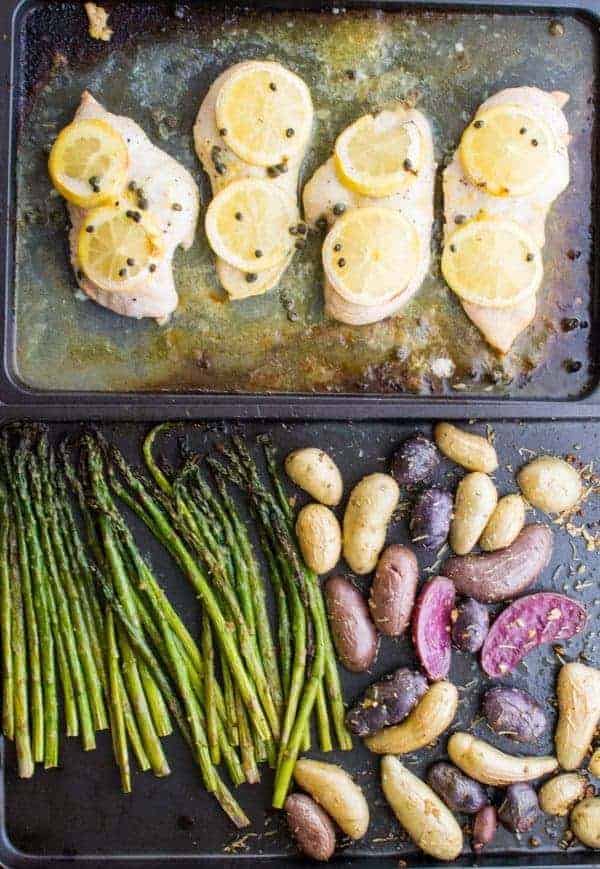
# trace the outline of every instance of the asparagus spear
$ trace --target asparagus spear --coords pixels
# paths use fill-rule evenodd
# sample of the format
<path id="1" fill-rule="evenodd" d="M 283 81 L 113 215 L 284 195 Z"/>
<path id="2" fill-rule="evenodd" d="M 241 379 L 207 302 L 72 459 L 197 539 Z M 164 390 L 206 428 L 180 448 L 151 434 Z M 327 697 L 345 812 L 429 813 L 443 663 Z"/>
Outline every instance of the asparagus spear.
<path id="1" fill-rule="evenodd" d="M 214 496 L 196 467 L 196 479 L 201 492 L 218 517 L 225 531 L 227 542 L 239 563 L 247 566 L 247 573 L 254 611 L 259 645 L 274 702 L 280 711 L 283 705 L 282 686 L 267 608 L 265 589 L 247 531 L 239 515 L 234 502 L 223 480 L 215 480 L 223 506 L 220 503 L 218 498 Z"/>
<path id="2" fill-rule="evenodd" d="M 40 530 L 40 537 L 48 571 L 49 591 L 49 607 L 57 639 L 57 648 L 60 649 L 59 638 L 63 639 L 62 644 L 68 663 L 78 715 L 83 747 L 85 751 L 94 749 L 96 745 L 90 704 L 76 640 L 68 599 L 62 584 L 49 530 L 50 524 L 48 505 L 43 496 L 41 475 L 44 464 L 31 459 L 29 463 L 29 477 L 32 489 L 34 506 Z M 66 708 L 68 721 L 73 718 L 73 710 L 69 712 L 70 704 Z M 66 698 L 70 689 L 63 678 L 63 685 Z M 72 722 L 70 728 L 71 733 L 74 728 Z"/>
<path id="3" fill-rule="evenodd" d="M 44 466 L 42 462 L 42 481 L 45 509 L 49 518 L 49 527 L 52 546 L 65 593 L 69 603 L 69 608 L 76 639 L 78 653 L 82 668 L 94 724 L 97 730 L 105 729 L 108 725 L 103 695 L 102 675 L 97 668 L 83 607 L 84 600 L 76 583 L 68 553 L 68 545 L 64 528 L 60 521 L 52 486 L 48 475 L 43 473 Z"/>
<path id="4" fill-rule="evenodd" d="M 120 678 L 119 651 L 118 649 L 113 612 L 107 607 L 105 623 L 106 627 L 106 644 L 108 665 L 111 727 L 116 760 L 120 770 L 122 791 L 127 794 L 131 792 L 131 778 L 129 761 L 121 679 Z"/>
<path id="5" fill-rule="evenodd" d="M 209 710 L 200 676 L 205 669 L 197 648 L 188 632 L 171 606 L 148 566 L 140 556 L 130 531 L 117 511 L 108 491 L 103 493 L 105 508 L 111 508 L 111 520 L 122 539 L 122 546 L 131 569 L 131 580 L 145 596 L 152 612 L 153 617 L 140 597 L 131 591 L 138 612 L 138 616 L 167 666 L 171 669 L 171 661 L 166 652 L 161 634 L 154 623 L 153 618 L 158 622 L 164 618 L 173 631 L 176 648 L 186 663 L 191 686 L 204 708 Z M 226 709 L 219 687 L 215 682 L 215 706 L 218 713 L 217 720 L 218 742 L 233 782 L 238 785 L 245 778 L 238 759 L 228 742 L 220 718 L 226 719 Z"/>
<path id="6" fill-rule="evenodd" d="M 20 581 L 27 642 L 29 677 L 29 698 L 31 709 L 31 732 L 33 760 L 38 763 L 44 761 L 44 712 L 40 654 L 40 641 L 32 588 L 28 555 L 22 511 L 15 485 L 10 458 L 7 432 L 4 431 L 0 440 L 0 452 L 5 472 L 13 498 L 13 513 L 15 521 L 18 557 L 19 561 Z"/>
<path id="7" fill-rule="evenodd" d="M 113 449 L 112 457 L 142 505 L 141 518 L 148 517 L 153 524 L 149 526 L 178 562 L 200 596 L 210 618 L 216 637 L 229 665 L 232 675 L 255 726 L 263 739 L 270 739 L 270 729 L 260 703 L 216 598 L 205 575 L 178 534 L 171 527 L 164 513 L 156 504 L 143 485 L 131 471 L 121 455 Z"/>
<path id="8" fill-rule="evenodd" d="M 58 766 L 58 702 L 56 694 L 56 663 L 54 651 L 54 639 L 51 628 L 48 607 L 48 579 L 38 535 L 37 525 L 32 508 L 25 467 L 25 457 L 24 446 L 20 446 L 14 454 L 14 477 L 24 521 L 25 541 L 27 548 L 30 574 L 40 642 L 40 655 L 44 702 L 44 764 L 47 770 Z"/>
<path id="9" fill-rule="evenodd" d="M 10 521 L 5 489 L 0 492 L 1 500 L 0 535 L 0 616 L 2 651 L 2 728 L 4 736 L 10 740 L 14 739 L 14 688 L 12 642 L 12 623 L 10 583 L 9 548 Z"/>
<path id="10" fill-rule="evenodd" d="M 220 751 L 218 737 L 218 712 L 216 704 L 216 678 L 214 666 L 214 650 L 212 632 L 209 620 L 204 613 L 202 621 L 202 649 L 204 660 L 204 684 L 207 733 L 213 764 L 220 764 Z"/>
<path id="11" fill-rule="evenodd" d="M 14 733 L 19 773 L 20 778 L 30 778 L 34 773 L 34 766 L 30 730 L 27 660 L 27 646 L 25 632 L 25 623 L 20 571 L 16 537 L 11 534 L 10 545 L 11 599 L 12 625 L 11 641 L 14 673 Z"/>

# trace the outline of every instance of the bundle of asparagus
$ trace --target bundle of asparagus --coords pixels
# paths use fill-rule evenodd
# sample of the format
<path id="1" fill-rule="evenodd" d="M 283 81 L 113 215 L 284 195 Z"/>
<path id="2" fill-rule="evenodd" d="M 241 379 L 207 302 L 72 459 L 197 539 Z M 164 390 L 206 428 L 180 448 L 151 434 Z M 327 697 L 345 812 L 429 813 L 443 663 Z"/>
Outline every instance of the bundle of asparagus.
<path id="1" fill-rule="evenodd" d="M 6 737 L 15 741 L 20 776 L 31 777 L 38 762 L 50 769 L 58 765 L 61 700 L 67 736 L 80 736 L 85 751 L 96 748 L 95 732 L 109 727 L 123 792 L 132 792 L 130 748 L 140 769 L 163 777 L 171 772 L 161 742 L 176 723 L 190 747 L 204 783 L 237 827 L 249 822 L 216 768 L 223 762 L 233 785 L 260 780 L 259 765 L 266 760 L 276 770 L 273 805 L 283 806 L 299 750 L 310 747 L 310 720 L 315 709 L 321 750 L 332 750 L 331 719 L 340 749 L 351 748 L 336 664 L 318 580 L 303 564 L 293 535 L 291 510 L 279 478 L 271 443 L 263 442 L 271 486 L 266 486 L 244 441 L 236 437 L 206 462 L 213 474 L 206 473 L 198 456 L 188 455 L 179 471 L 165 474 L 153 456 L 154 439 L 171 425 L 156 426 L 145 439 L 144 454 L 153 482 L 133 471 L 119 451 L 96 434 L 83 436 L 77 472 L 65 443 L 55 452 L 40 426 L 11 424 L 0 432 L 0 614 L 3 679 L 2 727 Z M 120 500 L 135 512 L 173 557 L 198 594 L 202 616 L 199 645 L 179 617 L 142 554 L 118 504 Z M 267 611 L 266 583 L 247 526 L 228 488 L 231 483 L 245 493 L 268 568 L 277 608 L 276 644 Z"/>

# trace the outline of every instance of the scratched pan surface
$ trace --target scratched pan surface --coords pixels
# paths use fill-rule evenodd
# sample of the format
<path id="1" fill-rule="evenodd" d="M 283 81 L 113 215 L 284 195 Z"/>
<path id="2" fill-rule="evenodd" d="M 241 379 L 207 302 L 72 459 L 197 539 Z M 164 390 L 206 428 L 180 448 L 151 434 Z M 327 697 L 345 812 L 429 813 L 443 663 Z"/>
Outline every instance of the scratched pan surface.
<path id="1" fill-rule="evenodd" d="M 299 865 L 280 816 L 270 810 L 271 775 L 267 772 L 261 786 L 239 788 L 239 799 L 253 822 L 246 837 L 234 830 L 211 798 L 204 793 L 190 755 L 177 734 L 165 740 L 172 775 L 159 781 L 149 774 L 135 775 L 133 796 L 121 796 L 107 736 L 100 739 L 98 750 L 85 756 L 75 741 L 62 746 L 62 768 L 50 773 L 39 772 L 32 781 L 19 781 L 15 776 L 15 756 L 11 745 L 4 757 L 4 820 L 1 826 L 0 859 L 7 867 L 43 866 L 84 861 L 88 866 L 121 865 L 134 861 L 148 869 L 170 862 L 194 860 L 194 864 L 220 867 L 245 865 L 245 858 L 278 867 Z M 328 449 L 342 468 L 347 491 L 364 474 L 383 469 L 397 442 L 416 429 L 430 431 L 429 424 L 412 425 L 392 424 L 295 423 L 291 424 L 247 424 L 242 428 L 252 445 L 255 434 L 270 430 L 281 456 L 300 445 L 317 444 Z M 400 858 L 417 868 L 432 864 L 400 835 L 400 830 L 384 800 L 378 781 L 378 761 L 357 742 L 352 752 L 327 755 L 353 773 L 364 788 L 371 808 L 371 823 L 366 840 L 352 845 L 343 840 L 337 864 L 385 869 L 398 866 Z M 564 644 L 563 659 L 579 659 L 600 667 L 600 595 L 596 578 L 598 556 L 587 550 L 584 540 L 556 529 L 553 559 L 535 589 L 553 589 L 573 595 L 588 604 L 589 620 L 585 635 Z M 544 427 L 503 423 L 494 426 L 501 465 L 497 478 L 500 493 L 514 489 L 514 471 L 536 451 L 575 455 L 584 465 L 598 457 L 600 445 L 599 426 L 562 423 Z M 566 824 L 548 818 L 537 823 L 531 834 L 539 840 L 539 848 L 529 848 L 529 834 L 519 840 L 503 830 L 477 863 L 484 866 L 597 866 L 598 854 L 577 846 L 565 851 L 558 847 Z M 478 719 L 478 704 L 486 682 L 473 657 L 454 652 L 450 677 L 459 686 L 461 699 L 454 729 L 469 727 L 506 750 L 516 752 L 507 739 L 494 737 Z M 552 723 L 547 735 L 532 751 L 543 754 L 552 750 L 554 684 L 559 662 L 552 648 L 536 650 L 505 682 L 527 689 L 544 704 Z M 135 534 L 190 628 L 198 632 L 198 607 L 184 577 L 136 525 Z M 350 702 L 374 678 L 400 665 L 415 665 L 411 642 L 384 639 L 372 675 L 342 674 L 345 700 Z M 137 425 L 102 426 L 136 463 L 144 427 Z M 185 429 L 189 445 L 203 451 L 231 430 L 229 425 L 208 433 L 190 425 Z M 595 539 L 599 539 L 600 510 L 597 497 L 589 499 L 578 524 L 585 522 Z M 444 742 L 407 760 L 420 775 L 432 760 L 444 757 Z M 406 542 L 406 518 L 398 518 L 390 529 L 389 542 Z M 453 486 L 459 474 L 458 468 L 444 462 L 437 482 Z M 179 445 L 173 435 L 161 448 L 175 461 Z M 76 424 L 52 426 L 52 437 L 78 431 Z M 430 576 L 433 557 L 419 556 L 422 577 Z M 459 865 L 471 865 L 474 858 L 467 848 Z"/>
<path id="2" fill-rule="evenodd" d="M 115 34 L 110 44 L 90 40 L 81 2 L 27 2 L 18 21 L 18 147 L 16 153 L 17 213 L 14 321 L 9 324 L 9 374 L 22 388 L 36 392 L 196 391 L 270 393 L 376 393 L 562 399 L 585 397 L 595 386 L 592 236 L 592 164 L 597 36 L 593 18 L 564 10 L 558 15 L 563 35 L 549 24 L 558 17 L 539 10 L 439 10 L 384 8 L 319 10 L 320 4 L 307 2 L 308 10 L 245 9 L 219 3 L 107 2 Z M 551 211 L 545 253 L 545 278 L 536 321 L 503 360 L 489 349 L 440 278 L 437 252 L 422 289 L 401 317 L 355 329 L 324 319 L 318 235 L 295 257 L 279 288 L 261 297 L 229 305 L 219 288 L 201 223 L 193 250 L 177 254 L 175 268 L 181 304 L 167 327 L 119 317 L 80 297 L 67 262 L 65 208 L 51 191 L 45 157 L 58 131 L 70 120 L 85 87 L 112 111 L 133 116 L 156 142 L 190 169 L 200 186 L 204 208 L 210 192 L 193 151 L 191 129 L 200 102 L 214 78 L 231 64 L 249 57 L 273 57 L 299 73 L 310 86 L 316 109 L 315 135 L 304 166 L 304 180 L 327 157 L 338 132 L 357 116 L 399 98 L 415 101 L 432 121 L 439 164 L 451 155 L 470 116 L 483 99 L 498 89 L 527 83 L 570 93 L 567 115 L 572 133 L 572 183 Z M 433 373 L 432 362 L 449 359 L 452 375 L 443 378 Z M 433 250 L 439 251 L 440 189 Z M 578 317 L 578 328 L 565 333 L 562 320 Z"/>

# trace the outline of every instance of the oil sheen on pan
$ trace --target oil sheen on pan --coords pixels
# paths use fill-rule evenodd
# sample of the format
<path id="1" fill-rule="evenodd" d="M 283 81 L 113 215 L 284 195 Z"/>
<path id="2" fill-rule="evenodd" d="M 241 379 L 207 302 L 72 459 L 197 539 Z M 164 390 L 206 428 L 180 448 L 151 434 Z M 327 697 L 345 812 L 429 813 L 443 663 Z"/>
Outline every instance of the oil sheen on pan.
<path id="1" fill-rule="evenodd" d="M 38 390 L 267 392 L 461 394 L 565 399 L 582 397 L 594 383 L 591 352 L 591 259 L 594 33 L 586 20 L 565 16 L 559 26 L 546 15 L 357 11 L 333 13 L 267 12 L 226 13 L 164 4 L 114 4 L 111 20 L 115 35 L 109 44 L 90 40 L 81 4 L 68 3 L 34 9 L 26 20 L 17 171 L 18 188 L 15 375 L 26 387 Z M 300 180 L 303 184 L 330 153 L 338 132 L 357 117 L 399 98 L 418 106 L 432 121 L 438 165 L 447 162 L 475 108 L 496 90 L 526 84 L 569 93 L 571 184 L 550 210 L 544 254 L 545 273 L 535 322 L 502 358 L 486 344 L 440 276 L 441 196 L 438 178 L 432 264 L 424 284 L 399 317 L 353 328 L 324 316 L 319 234 L 313 233 L 276 288 L 263 296 L 229 303 L 218 282 L 201 220 L 211 192 L 193 151 L 192 128 L 197 108 L 214 78 L 238 60 L 261 57 L 280 61 L 307 81 L 315 106 L 315 131 Z M 188 168 L 200 185 L 202 205 L 198 235 L 192 249 L 175 253 L 175 274 L 181 303 L 167 325 L 122 318 L 86 300 L 76 287 L 68 264 L 65 204 L 52 191 L 46 168 L 47 153 L 59 130 L 69 122 L 86 87 L 113 112 L 133 117 L 157 144 Z"/>

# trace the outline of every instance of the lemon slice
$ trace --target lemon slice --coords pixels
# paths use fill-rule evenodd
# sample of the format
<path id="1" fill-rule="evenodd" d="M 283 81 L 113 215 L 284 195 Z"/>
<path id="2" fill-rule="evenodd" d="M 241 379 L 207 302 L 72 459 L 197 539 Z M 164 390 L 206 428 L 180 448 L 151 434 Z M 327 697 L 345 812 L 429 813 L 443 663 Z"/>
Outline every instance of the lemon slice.
<path id="1" fill-rule="evenodd" d="M 365 115 L 343 131 L 336 141 L 334 155 L 336 169 L 342 181 L 353 190 L 361 194 L 374 197 L 388 196 L 399 192 L 416 177 L 420 166 L 422 145 L 420 133 L 414 121 L 407 121 L 404 112 L 383 111 L 376 116 Z"/>
<path id="2" fill-rule="evenodd" d="M 326 276 L 338 294 L 348 301 L 356 304 L 370 306 L 388 301 L 404 290 L 416 272 L 420 254 L 420 241 L 414 225 L 399 212 L 385 208 L 372 206 L 352 209 L 337 221 L 327 235 L 323 244 L 322 255 Z"/>
<path id="3" fill-rule="evenodd" d="M 103 119 L 90 119 L 73 122 L 62 130 L 53 145 L 49 159 L 49 172 L 53 185 L 67 200 L 83 208 L 91 208 L 106 204 L 121 192 L 126 183 L 129 160 L 127 146 L 121 134 Z"/>
<path id="4" fill-rule="evenodd" d="M 211 247 L 216 254 L 228 263 L 244 272 L 253 274 L 268 270 L 284 260 L 292 248 L 293 240 L 289 230 L 297 221 L 295 201 L 278 187 L 265 180 L 249 178 L 230 183 L 214 197 L 207 210 L 205 224 L 206 233 Z"/>
<path id="5" fill-rule="evenodd" d="M 163 254 L 159 230 L 148 216 L 144 216 L 141 211 L 127 210 L 112 206 L 104 206 L 92 210 L 86 215 L 78 236 L 78 257 L 80 266 L 86 276 L 104 291 L 119 293 L 136 291 L 150 278 Z"/>
<path id="6" fill-rule="evenodd" d="M 243 64 L 236 68 L 222 87 L 218 95 L 215 108 L 217 126 L 226 143 L 237 156 L 249 164 L 267 167 L 280 165 L 291 159 L 305 147 L 311 132 L 313 113 L 312 100 L 307 86 L 300 78 L 278 63 L 257 61 Z"/>
<path id="7" fill-rule="evenodd" d="M 541 253 L 529 234 L 517 224 L 509 220 L 485 218 L 473 220 L 456 230 L 445 245 L 441 262 L 442 273 L 450 288 L 465 301 L 489 308 L 506 308 L 520 303 L 535 294 L 542 280 L 543 268 Z"/>
<path id="8" fill-rule="evenodd" d="M 521 196 L 530 193 L 542 184 L 552 167 L 552 157 L 556 149 L 556 141 L 552 130 L 542 119 L 531 114 L 525 109 L 517 105 L 503 104 L 479 112 L 463 134 L 459 150 L 461 162 L 470 181 L 494 196 Z"/>

